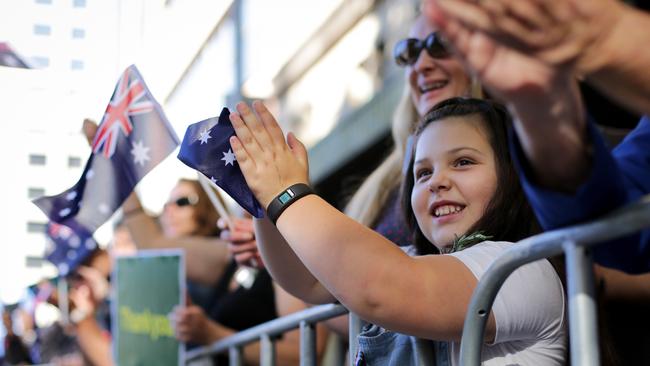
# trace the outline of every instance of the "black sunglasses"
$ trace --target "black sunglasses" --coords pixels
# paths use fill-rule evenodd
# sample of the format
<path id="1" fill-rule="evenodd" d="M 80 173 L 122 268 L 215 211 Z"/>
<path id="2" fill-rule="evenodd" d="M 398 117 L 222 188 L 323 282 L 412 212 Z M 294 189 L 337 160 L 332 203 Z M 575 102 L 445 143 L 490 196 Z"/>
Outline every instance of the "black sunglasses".
<path id="1" fill-rule="evenodd" d="M 198 197 L 194 196 L 190 196 L 192 197 L 180 197 L 174 200 L 169 201 L 165 203 L 165 206 L 172 205 L 172 204 L 178 207 L 182 207 L 191 205 L 195 205 L 198 201 Z"/>
<path id="2" fill-rule="evenodd" d="M 394 58 L 397 65 L 402 66 L 413 65 L 417 60 L 422 50 L 425 49 L 429 55 L 433 58 L 441 59 L 449 57 L 450 53 L 441 35 L 436 32 L 431 32 L 426 38 L 422 40 L 415 38 L 409 38 L 398 41 L 394 47 L 393 54 Z"/>

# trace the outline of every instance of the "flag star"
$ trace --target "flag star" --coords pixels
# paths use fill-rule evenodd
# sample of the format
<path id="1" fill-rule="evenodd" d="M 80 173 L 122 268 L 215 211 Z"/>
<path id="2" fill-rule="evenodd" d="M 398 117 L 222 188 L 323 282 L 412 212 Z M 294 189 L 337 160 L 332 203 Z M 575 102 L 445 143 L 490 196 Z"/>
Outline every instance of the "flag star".
<path id="1" fill-rule="evenodd" d="M 66 208 L 63 209 L 59 211 L 59 216 L 62 218 L 67 216 L 71 213 L 71 209 L 66 207 Z"/>
<path id="2" fill-rule="evenodd" d="M 94 249 L 96 245 L 93 239 L 91 238 L 86 238 L 84 246 L 85 244 L 86 249 L 90 250 Z"/>
<path id="3" fill-rule="evenodd" d="M 78 254 L 77 253 L 75 250 L 69 250 L 67 253 L 67 258 L 70 260 L 74 260 L 76 259 Z"/>
<path id="4" fill-rule="evenodd" d="M 76 235 L 71 238 L 70 239 L 68 243 L 70 247 L 75 248 L 79 247 L 80 243 L 80 238 Z"/>
<path id="5" fill-rule="evenodd" d="M 75 191 L 71 191 L 66 195 L 66 199 L 69 201 L 70 201 L 74 200 L 77 196 L 77 192 Z"/>
<path id="6" fill-rule="evenodd" d="M 59 273 L 62 275 L 67 275 L 67 274 L 69 270 L 69 266 L 65 263 L 60 263 L 58 266 Z"/>
<path id="7" fill-rule="evenodd" d="M 146 162 L 147 161 L 151 159 L 148 155 L 149 153 L 150 148 L 145 146 L 144 145 L 143 140 L 136 142 L 133 144 L 133 148 L 130 153 L 134 156 L 134 162 L 143 166 Z"/>
<path id="8" fill-rule="evenodd" d="M 108 214 L 110 209 L 108 205 L 104 203 L 101 203 L 98 207 L 98 209 L 101 213 L 106 214 Z"/>
<path id="9" fill-rule="evenodd" d="M 221 160 L 225 161 L 224 166 L 231 165 L 235 166 L 234 165 L 234 163 L 236 160 L 235 154 L 233 153 L 231 149 L 229 149 L 228 152 L 223 152 L 224 157 Z"/>
<path id="10" fill-rule="evenodd" d="M 216 184 L 217 183 L 217 179 L 213 177 L 212 177 L 209 179 L 213 182 L 212 183 Z"/>
<path id="11" fill-rule="evenodd" d="M 86 178 L 87 180 L 91 179 L 94 175 L 94 171 L 91 169 L 89 170 L 88 170 L 86 174 Z"/>
<path id="12" fill-rule="evenodd" d="M 203 144 L 208 142 L 208 138 L 209 140 L 211 138 L 210 133 L 210 129 L 206 129 L 200 133 L 199 140 L 201 141 L 200 144 Z"/>

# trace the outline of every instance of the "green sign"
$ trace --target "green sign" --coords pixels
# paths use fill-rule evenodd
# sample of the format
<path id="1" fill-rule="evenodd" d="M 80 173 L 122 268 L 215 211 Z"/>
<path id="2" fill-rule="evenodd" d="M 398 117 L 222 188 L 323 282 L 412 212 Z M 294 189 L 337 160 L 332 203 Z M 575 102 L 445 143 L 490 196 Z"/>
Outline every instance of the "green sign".
<path id="1" fill-rule="evenodd" d="M 113 325 L 113 351 L 116 364 L 134 366 L 143 365 L 183 365 L 183 346 L 175 339 L 173 328 L 168 316 L 174 307 L 183 303 L 183 294 L 185 290 L 184 262 L 182 250 L 141 250 L 136 256 L 117 257 L 113 277 L 115 288 L 112 311 Z"/>

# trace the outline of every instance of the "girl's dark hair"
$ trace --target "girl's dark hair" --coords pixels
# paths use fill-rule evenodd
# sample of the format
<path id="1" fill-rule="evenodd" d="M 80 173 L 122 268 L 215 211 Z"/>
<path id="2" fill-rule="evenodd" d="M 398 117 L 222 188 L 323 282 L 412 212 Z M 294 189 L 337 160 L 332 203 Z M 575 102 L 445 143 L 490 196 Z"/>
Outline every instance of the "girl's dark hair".
<path id="1" fill-rule="evenodd" d="M 407 224 L 413 233 L 413 242 L 419 254 L 435 254 L 439 253 L 438 249 L 424 236 L 417 223 L 411 204 L 411 195 L 414 185 L 413 168 L 416 142 L 421 133 L 430 123 L 450 117 L 473 116 L 479 116 L 488 134 L 489 143 L 494 152 L 495 162 L 497 173 L 497 187 L 494 195 L 489 202 L 483 215 L 466 233 L 458 233 L 459 235 L 472 233 L 480 231 L 498 241 L 517 241 L 540 232 L 538 223 L 521 187 L 517 173 L 512 163 L 508 148 L 508 129 L 512 122 L 509 114 L 503 106 L 491 101 L 478 99 L 457 97 L 446 100 L 435 105 L 422 119 L 415 131 L 411 150 L 407 151 L 408 167 L 405 171 L 405 175 L 402 186 L 402 208 Z"/>

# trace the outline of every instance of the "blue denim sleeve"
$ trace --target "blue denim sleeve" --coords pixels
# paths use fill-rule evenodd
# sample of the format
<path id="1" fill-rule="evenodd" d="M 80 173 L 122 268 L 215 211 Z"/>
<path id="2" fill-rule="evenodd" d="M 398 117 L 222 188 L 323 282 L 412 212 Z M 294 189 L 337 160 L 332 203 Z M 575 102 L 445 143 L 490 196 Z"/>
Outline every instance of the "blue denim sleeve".
<path id="1" fill-rule="evenodd" d="M 646 119 L 647 128 L 644 134 L 640 134 L 637 138 L 632 134 L 621 144 L 614 153 L 610 153 L 600 133 L 590 120 L 587 125 L 587 133 L 593 150 L 591 171 L 587 180 L 572 194 L 545 189 L 534 182 L 529 164 L 514 131 L 510 130 L 510 149 L 513 161 L 519 173 L 522 186 L 543 230 L 550 230 L 594 219 L 641 197 L 637 185 L 650 184 L 650 145 L 643 150 L 631 143 L 641 138 L 646 145 L 650 144 L 650 125 Z M 595 260 L 600 264 L 630 272 L 641 272 L 650 270 L 649 251 L 645 249 L 648 235 L 644 233 L 623 238 L 595 247 Z M 637 171 L 646 174 L 629 180 L 628 175 Z M 645 156 L 645 171 L 639 160 L 639 153 Z"/>

